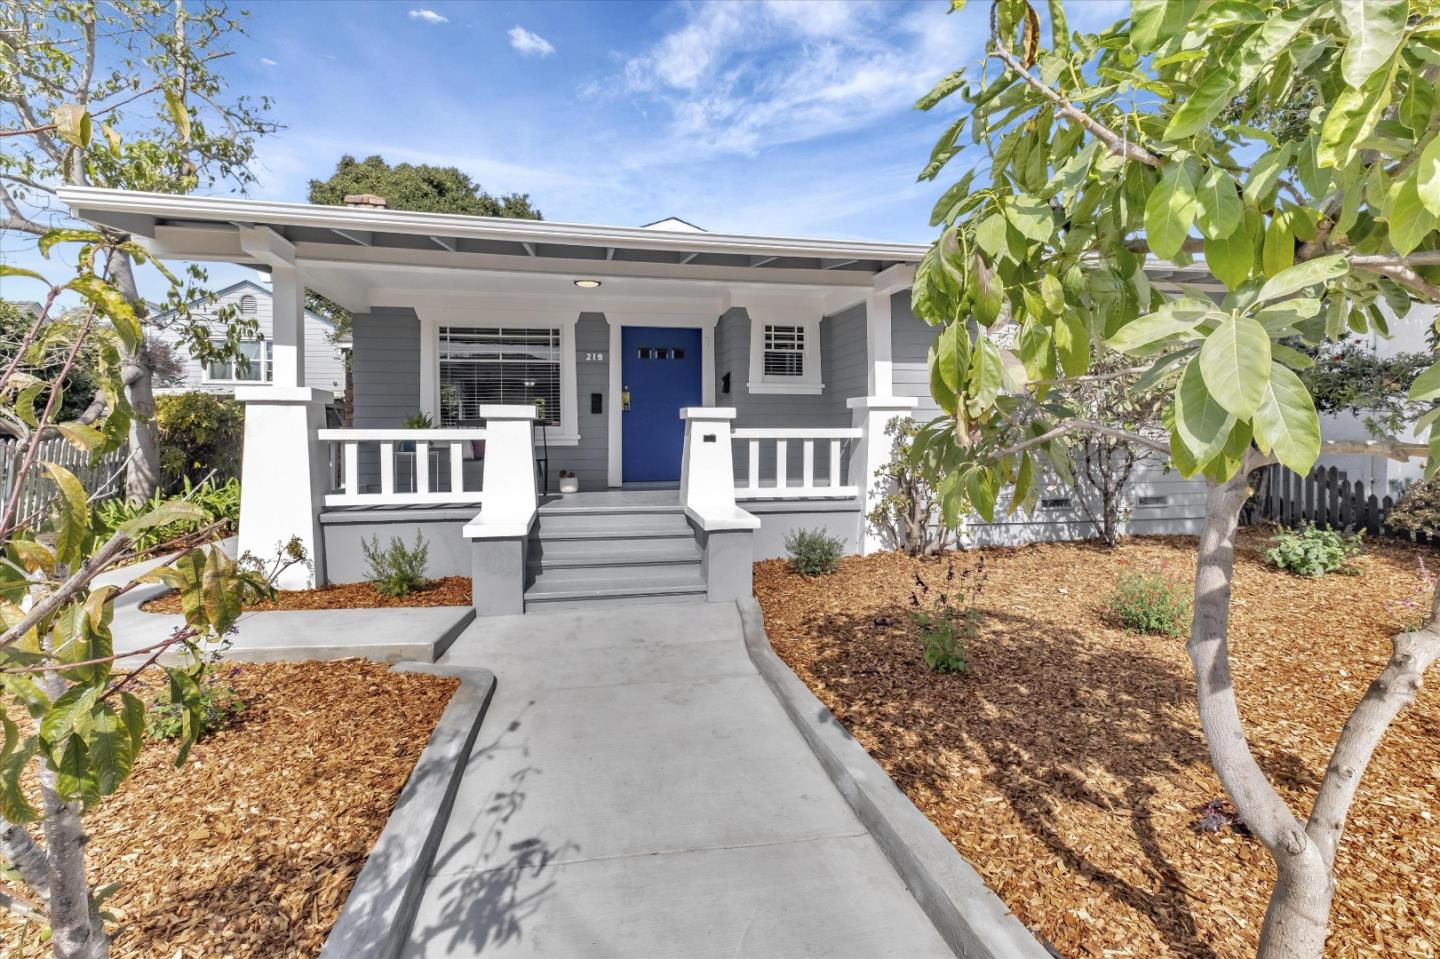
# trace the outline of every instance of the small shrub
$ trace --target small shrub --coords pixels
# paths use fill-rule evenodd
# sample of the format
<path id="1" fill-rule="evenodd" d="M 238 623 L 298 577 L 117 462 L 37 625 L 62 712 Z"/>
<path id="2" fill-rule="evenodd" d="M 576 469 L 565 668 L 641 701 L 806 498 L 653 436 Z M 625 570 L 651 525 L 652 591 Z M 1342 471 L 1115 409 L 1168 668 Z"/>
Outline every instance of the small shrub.
<path id="1" fill-rule="evenodd" d="M 793 531 L 786 537 L 784 545 L 790 556 L 789 564 L 793 570 L 807 576 L 817 576 L 836 572 L 845 545 L 841 539 L 826 534 L 823 529 Z"/>
<path id="2" fill-rule="evenodd" d="M 403 420 L 401 426 L 402 429 L 424 430 L 433 428 L 433 421 L 429 414 L 422 412 L 411 415 Z"/>
<path id="3" fill-rule="evenodd" d="M 383 595 L 393 597 L 403 597 L 426 586 L 429 582 L 424 576 L 428 560 L 428 545 L 421 534 L 417 531 L 414 547 L 406 547 L 399 537 L 393 537 L 388 547 L 381 549 L 377 535 L 369 542 L 362 540 L 362 547 L 370 568 L 369 582 Z"/>
<path id="4" fill-rule="evenodd" d="M 1386 516 L 1385 523 L 1392 528 L 1419 536 L 1440 537 L 1440 475 L 1430 479 L 1412 483 L 1403 489 L 1395 505 Z"/>
<path id="5" fill-rule="evenodd" d="M 164 496 L 158 493 L 150 500 L 139 506 L 132 505 L 122 498 L 113 498 L 95 503 L 92 514 L 92 528 L 99 540 L 107 539 L 122 524 L 173 500 L 184 500 L 199 507 L 205 514 L 203 518 L 176 522 L 139 531 L 134 541 L 136 550 L 147 551 L 217 523 L 223 523 L 218 534 L 227 535 L 235 530 L 239 519 L 241 486 L 238 480 L 233 477 L 222 483 L 211 477 L 195 487 L 188 477 L 183 477 L 180 491 L 174 496 Z"/>
<path id="6" fill-rule="evenodd" d="M 1145 572 L 1135 571 L 1123 574 L 1117 579 L 1115 591 L 1110 598 L 1110 607 L 1125 628 L 1138 633 L 1173 636 L 1183 635 L 1190 619 L 1192 607 L 1189 588 L 1183 583 L 1158 572 Z"/>
<path id="7" fill-rule="evenodd" d="M 200 391 L 191 391 L 156 397 L 156 417 L 159 434 L 162 486 L 167 490 L 176 490 L 187 477 L 194 485 L 213 473 L 219 483 L 240 475 L 244 433 L 244 407 L 234 399 Z"/>
<path id="8" fill-rule="evenodd" d="M 201 727 L 197 738 L 203 738 L 233 723 L 245 709 L 245 703 L 233 685 L 214 674 L 208 663 L 196 681 L 201 709 Z M 184 721 L 187 711 L 184 706 L 173 701 L 172 692 L 168 689 L 154 699 L 145 716 L 145 736 L 152 741 L 181 739 L 184 732 Z"/>
<path id="9" fill-rule="evenodd" d="M 1362 533 L 1347 535 L 1329 528 L 1321 529 L 1312 525 L 1305 525 L 1295 530 L 1281 530 L 1272 540 L 1272 547 L 1264 553 L 1266 561 L 1279 568 L 1301 576 L 1316 577 L 1333 572 L 1352 573 L 1356 570 L 1348 561 L 1360 552 Z"/>
<path id="10" fill-rule="evenodd" d="M 969 591 L 956 587 L 957 575 L 952 562 L 947 568 L 945 579 L 946 589 L 933 590 L 919 574 L 915 574 L 916 591 L 912 591 L 911 604 L 915 609 L 910 616 L 919 630 L 925 662 L 933 672 L 964 673 L 969 672 L 968 645 L 978 637 L 984 614 L 972 604 L 983 591 L 986 575 L 983 555 L 973 570 L 964 570 L 958 577 L 960 585 L 969 585 Z"/>

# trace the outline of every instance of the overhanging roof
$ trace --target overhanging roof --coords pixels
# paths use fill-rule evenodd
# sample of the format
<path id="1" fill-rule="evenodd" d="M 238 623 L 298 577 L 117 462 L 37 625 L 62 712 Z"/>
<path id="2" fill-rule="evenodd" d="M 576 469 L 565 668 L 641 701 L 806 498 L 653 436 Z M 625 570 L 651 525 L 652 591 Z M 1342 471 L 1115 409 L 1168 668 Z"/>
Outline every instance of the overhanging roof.
<path id="1" fill-rule="evenodd" d="M 58 193 L 78 217 L 153 239 L 166 229 L 233 228 L 237 226 L 264 226 L 297 246 L 333 245 L 384 250 L 419 250 L 516 258 L 518 262 L 541 259 L 722 267 L 761 271 L 809 271 L 872 275 L 899 264 L 914 264 L 927 249 L 926 245 L 669 230 L 641 227 L 622 227 L 225 198 L 175 195 L 85 187 L 62 187 Z"/>

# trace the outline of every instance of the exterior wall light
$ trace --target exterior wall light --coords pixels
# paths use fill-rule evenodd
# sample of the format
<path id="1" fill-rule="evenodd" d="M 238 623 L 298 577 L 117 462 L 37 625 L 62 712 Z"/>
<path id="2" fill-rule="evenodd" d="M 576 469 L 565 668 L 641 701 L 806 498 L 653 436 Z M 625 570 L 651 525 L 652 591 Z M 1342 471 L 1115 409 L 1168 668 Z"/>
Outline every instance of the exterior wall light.
<path id="1" fill-rule="evenodd" d="M 600 287 L 602 285 L 601 281 L 594 279 L 577 279 L 573 281 L 575 286 L 585 289 L 592 289 Z"/>

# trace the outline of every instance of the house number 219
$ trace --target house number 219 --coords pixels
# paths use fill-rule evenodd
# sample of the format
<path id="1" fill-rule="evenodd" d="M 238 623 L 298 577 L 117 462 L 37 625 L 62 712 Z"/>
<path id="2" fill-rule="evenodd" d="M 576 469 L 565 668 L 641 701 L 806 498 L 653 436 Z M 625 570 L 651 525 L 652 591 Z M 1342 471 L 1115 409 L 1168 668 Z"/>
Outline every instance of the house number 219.
<path id="1" fill-rule="evenodd" d="M 585 362 L 605 362 L 605 352 L 587 352 L 583 354 Z"/>

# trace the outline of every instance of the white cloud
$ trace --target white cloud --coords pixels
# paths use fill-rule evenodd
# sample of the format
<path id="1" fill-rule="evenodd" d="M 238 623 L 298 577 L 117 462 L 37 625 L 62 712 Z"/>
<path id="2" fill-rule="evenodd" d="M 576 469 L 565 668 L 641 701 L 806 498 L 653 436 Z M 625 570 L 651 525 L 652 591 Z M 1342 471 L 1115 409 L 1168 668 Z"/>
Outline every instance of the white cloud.
<path id="1" fill-rule="evenodd" d="M 547 56 L 555 53 L 555 48 L 549 41 L 519 25 L 517 25 L 508 31 L 509 40 L 512 47 L 523 55 L 532 55 Z"/>
<path id="2" fill-rule="evenodd" d="M 627 95 L 668 109 L 668 137 L 645 146 L 646 153 L 632 158 L 638 164 L 671 161 L 684 154 L 756 154 L 763 148 L 861 129 L 887 116 L 901 114 L 940 77 L 978 55 L 984 34 L 961 17 L 936 17 L 934 8 L 841 0 L 778 0 L 741 4 L 710 0 L 686 8 L 686 19 L 647 50 L 624 60 L 618 82 L 585 84 L 582 96 Z"/>
<path id="3" fill-rule="evenodd" d="M 408 17 L 415 20 L 419 20 L 426 23 L 438 25 L 448 22 L 448 18 L 428 8 L 421 8 L 408 10 Z"/>
<path id="4" fill-rule="evenodd" d="M 278 62 L 268 57 L 260 57 L 260 63 L 265 66 L 270 67 L 278 66 Z"/>

